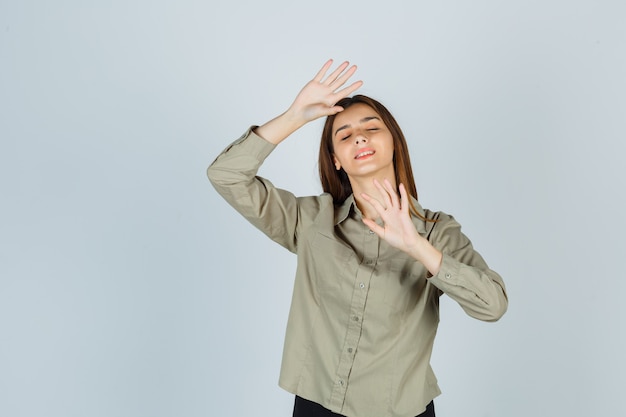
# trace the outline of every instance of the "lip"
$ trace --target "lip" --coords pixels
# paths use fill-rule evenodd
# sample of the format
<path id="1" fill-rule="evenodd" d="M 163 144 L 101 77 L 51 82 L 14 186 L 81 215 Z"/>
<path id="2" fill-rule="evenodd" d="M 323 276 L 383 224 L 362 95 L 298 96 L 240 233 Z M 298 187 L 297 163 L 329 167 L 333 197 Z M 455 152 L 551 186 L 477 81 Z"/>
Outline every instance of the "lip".
<path id="1" fill-rule="evenodd" d="M 370 157 L 374 155 L 376 151 L 374 149 L 370 148 L 361 148 L 363 149 L 359 149 L 357 153 L 355 154 L 354 159 L 356 159 L 358 160 Z M 366 152 L 370 152 L 370 153 L 359 157 L 359 155 L 361 155 Z"/>

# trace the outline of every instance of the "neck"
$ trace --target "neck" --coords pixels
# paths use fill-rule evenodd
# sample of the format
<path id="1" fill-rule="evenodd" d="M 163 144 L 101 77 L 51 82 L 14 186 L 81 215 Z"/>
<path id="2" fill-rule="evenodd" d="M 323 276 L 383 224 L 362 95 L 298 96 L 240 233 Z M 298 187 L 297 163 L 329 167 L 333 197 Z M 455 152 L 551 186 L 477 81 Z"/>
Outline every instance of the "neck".
<path id="1" fill-rule="evenodd" d="M 384 184 L 384 180 L 386 179 L 391 182 L 393 189 L 396 190 L 397 186 L 395 179 L 395 175 L 380 176 L 374 176 L 363 178 L 349 178 L 356 203 L 364 218 L 373 219 L 380 217 L 374 207 L 362 198 L 362 194 L 366 194 L 384 204 L 385 199 L 384 197 L 374 183 L 374 178 L 382 185 Z"/>

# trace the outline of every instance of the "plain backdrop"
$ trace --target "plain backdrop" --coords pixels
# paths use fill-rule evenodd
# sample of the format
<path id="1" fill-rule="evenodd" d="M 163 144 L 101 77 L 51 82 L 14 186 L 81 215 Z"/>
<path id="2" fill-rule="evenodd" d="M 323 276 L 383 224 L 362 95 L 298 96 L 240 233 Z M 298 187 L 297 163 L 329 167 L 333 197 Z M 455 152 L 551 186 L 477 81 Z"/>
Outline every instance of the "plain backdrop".
<path id="1" fill-rule="evenodd" d="M 276 386 L 296 258 L 249 225 L 215 193 L 204 171 L 221 150 L 253 124 L 260 124 L 284 111 L 301 88 L 328 58 L 359 64 L 356 78 L 366 82 L 359 92 L 379 98 L 397 118 L 408 139 L 422 206 L 454 214 L 476 247 L 507 284 L 511 307 L 502 320 L 492 325 L 471 319 L 450 298 L 442 297 L 441 322 L 432 363 L 444 394 L 436 399 L 437 416 L 488 417 L 626 415 L 622 394 L 626 385 L 625 280 L 626 201 L 624 197 L 626 138 L 626 5 L 622 0 L 332 1 L 153 1 L 1 0 L 0 17 L 0 416 L 39 417 L 291 416 L 293 397 Z M 299 195 L 320 194 L 316 162 L 321 123 L 308 124 L 270 155 L 260 174 Z"/>

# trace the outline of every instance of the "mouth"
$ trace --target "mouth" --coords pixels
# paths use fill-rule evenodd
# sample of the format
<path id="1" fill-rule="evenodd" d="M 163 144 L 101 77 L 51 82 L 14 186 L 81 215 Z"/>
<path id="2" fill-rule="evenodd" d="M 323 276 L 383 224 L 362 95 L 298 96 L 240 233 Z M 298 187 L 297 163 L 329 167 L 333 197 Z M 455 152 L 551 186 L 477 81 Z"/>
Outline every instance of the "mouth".
<path id="1" fill-rule="evenodd" d="M 375 151 L 370 149 L 368 149 L 360 152 L 353 158 L 356 159 L 361 159 L 374 155 Z"/>

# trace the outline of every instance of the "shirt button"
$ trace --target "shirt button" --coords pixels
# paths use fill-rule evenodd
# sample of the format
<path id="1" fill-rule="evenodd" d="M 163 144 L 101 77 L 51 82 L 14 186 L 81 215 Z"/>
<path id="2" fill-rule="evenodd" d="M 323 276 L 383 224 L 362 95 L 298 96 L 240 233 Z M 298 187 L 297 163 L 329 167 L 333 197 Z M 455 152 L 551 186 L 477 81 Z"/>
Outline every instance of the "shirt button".
<path id="1" fill-rule="evenodd" d="M 356 322 L 360 321 L 359 320 L 359 317 L 357 316 L 353 316 L 353 320 Z"/>
<path id="2" fill-rule="evenodd" d="M 353 349 L 351 348 L 346 349 L 348 350 L 348 353 L 352 353 L 353 351 Z"/>
<path id="3" fill-rule="evenodd" d="M 370 229 L 368 233 L 370 234 L 374 234 L 375 232 L 374 231 Z"/>
<path id="4" fill-rule="evenodd" d="M 446 279 L 450 279 L 451 278 L 451 274 L 450 273 L 446 273 L 445 276 Z"/>
<path id="5" fill-rule="evenodd" d="M 342 380 L 340 380 L 339 383 L 342 387 L 344 385 L 344 381 Z"/>
<path id="6" fill-rule="evenodd" d="M 359 285 L 360 288 L 363 289 L 365 288 L 365 285 L 362 281 Z"/>

